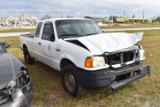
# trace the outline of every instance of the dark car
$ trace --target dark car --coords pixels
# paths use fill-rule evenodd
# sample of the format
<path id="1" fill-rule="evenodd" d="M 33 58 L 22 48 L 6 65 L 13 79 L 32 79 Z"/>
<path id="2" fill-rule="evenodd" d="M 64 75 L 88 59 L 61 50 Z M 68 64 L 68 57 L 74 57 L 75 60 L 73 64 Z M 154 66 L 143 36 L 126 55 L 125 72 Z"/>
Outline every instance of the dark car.
<path id="1" fill-rule="evenodd" d="M 0 107 L 31 107 L 32 102 L 33 98 L 33 91 L 32 87 L 31 78 L 29 73 L 24 65 L 15 57 L 6 51 L 8 50 L 4 49 L 10 46 L 8 43 L 5 42 L 1 43 L 0 41 Z"/>

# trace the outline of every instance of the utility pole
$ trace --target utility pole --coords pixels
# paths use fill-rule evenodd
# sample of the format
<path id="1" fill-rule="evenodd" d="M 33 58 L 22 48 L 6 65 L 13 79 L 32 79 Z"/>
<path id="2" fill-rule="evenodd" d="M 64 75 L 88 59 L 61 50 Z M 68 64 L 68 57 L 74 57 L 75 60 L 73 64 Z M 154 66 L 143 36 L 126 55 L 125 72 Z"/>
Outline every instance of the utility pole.
<path id="1" fill-rule="evenodd" d="M 125 9 L 124 11 L 124 23 L 125 21 Z"/>
<path id="2" fill-rule="evenodd" d="M 144 9 L 143 11 L 143 24 L 144 22 Z"/>
<path id="3" fill-rule="evenodd" d="M 113 23 L 114 17 L 113 19 L 114 15 L 112 15 L 112 25 Z"/>

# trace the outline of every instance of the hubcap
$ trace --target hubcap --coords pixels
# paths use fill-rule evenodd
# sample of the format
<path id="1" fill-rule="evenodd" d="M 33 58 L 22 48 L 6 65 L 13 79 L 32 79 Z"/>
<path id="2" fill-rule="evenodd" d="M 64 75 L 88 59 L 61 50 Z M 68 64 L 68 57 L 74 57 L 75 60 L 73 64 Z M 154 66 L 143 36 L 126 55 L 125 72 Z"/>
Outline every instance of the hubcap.
<path id="1" fill-rule="evenodd" d="M 66 72 L 65 75 L 65 84 L 68 90 L 68 91 L 72 92 L 75 88 L 75 79 L 72 73 L 70 72 Z"/>

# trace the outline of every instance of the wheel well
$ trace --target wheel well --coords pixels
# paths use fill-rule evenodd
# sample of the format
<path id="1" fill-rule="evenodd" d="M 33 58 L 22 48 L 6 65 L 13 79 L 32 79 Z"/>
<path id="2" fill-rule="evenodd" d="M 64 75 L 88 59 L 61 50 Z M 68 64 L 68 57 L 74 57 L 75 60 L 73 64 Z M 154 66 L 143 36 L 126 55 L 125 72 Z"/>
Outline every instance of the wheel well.
<path id="1" fill-rule="evenodd" d="M 27 47 L 24 43 L 23 45 L 23 50 L 26 49 L 27 49 Z"/>
<path id="2" fill-rule="evenodd" d="M 64 66 L 71 64 L 73 64 L 73 65 L 75 64 L 71 61 L 65 58 L 64 60 L 63 58 L 60 64 L 60 68 L 61 70 L 65 67 Z"/>

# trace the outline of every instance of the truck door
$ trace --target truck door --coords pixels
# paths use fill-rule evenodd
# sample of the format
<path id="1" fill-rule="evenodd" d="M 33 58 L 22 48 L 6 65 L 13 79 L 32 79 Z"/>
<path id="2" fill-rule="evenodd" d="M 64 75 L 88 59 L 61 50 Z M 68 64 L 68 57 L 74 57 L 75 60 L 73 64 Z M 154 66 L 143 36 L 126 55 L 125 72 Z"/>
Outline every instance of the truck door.
<path id="1" fill-rule="evenodd" d="M 32 57 L 33 55 L 36 59 L 40 60 L 41 56 L 40 47 L 41 49 L 41 41 L 40 43 L 41 39 L 41 37 L 40 39 L 42 32 L 42 24 L 44 23 L 40 22 L 39 22 L 37 27 L 34 39 L 32 45 L 33 49 L 33 53 Z"/>
<path id="2" fill-rule="evenodd" d="M 54 43 L 55 38 L 54 31 L 52 22 L 47 22 L 44 24 L 43 31 L 41 41 L 41 52 L 43 56 L 42 59 L 43 57 L 42 62 L 43 62 L 52 67 L 54 67 L 54 62 L 55 62 L 53 58 L 51 57 L 54 55 L 51 55 L 51 43 L 54 48 L 55 42 Z"/>

